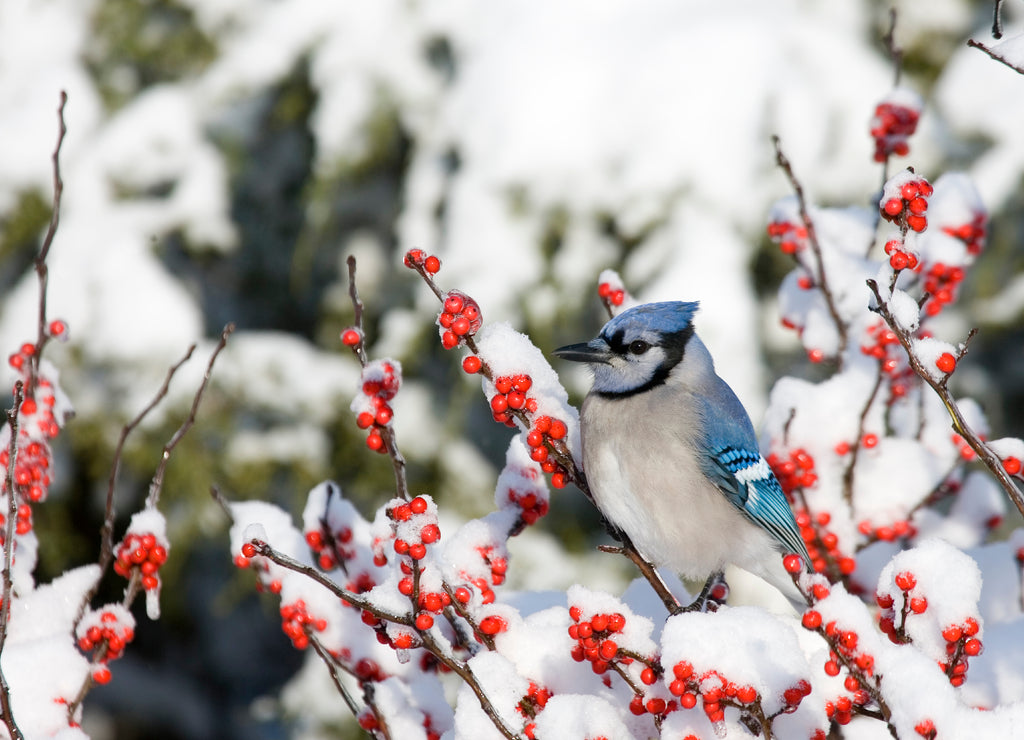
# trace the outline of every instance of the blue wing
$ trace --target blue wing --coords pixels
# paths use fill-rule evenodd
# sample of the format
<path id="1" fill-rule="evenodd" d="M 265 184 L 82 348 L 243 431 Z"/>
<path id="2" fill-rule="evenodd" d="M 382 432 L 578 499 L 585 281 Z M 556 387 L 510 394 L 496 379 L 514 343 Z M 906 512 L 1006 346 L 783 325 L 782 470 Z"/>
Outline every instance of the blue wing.
<path id="1" fill-rule="evenodd" d="M 705 471 L 732 503 L 738 507 L 748 518 L 771 534 L 779 543 L 784 551 L 799 554 L 804 560 L 805 567 L 809 567 L 810 559 L 791 510 L 780 485 L 767 463 L 758 452 L 729 446 L 723 446 L 710 449 Z"/>
<path id="2" fill-rule="evenodd" d="M 706 434 L 706 453 L 702 460 L 703 471 L 738 509 L 753 522 L 771 534 L 785 552 L 798 554 L 803 558 L 805 567 L 810 567 L 810 559 L 791 510 L 781 486 L 768 465 L 758 451 L 756 436 L 746 412 L 730 388 L 716 376 L 720 384 L 713 396 L 705 399 L 704 419 Z"/>

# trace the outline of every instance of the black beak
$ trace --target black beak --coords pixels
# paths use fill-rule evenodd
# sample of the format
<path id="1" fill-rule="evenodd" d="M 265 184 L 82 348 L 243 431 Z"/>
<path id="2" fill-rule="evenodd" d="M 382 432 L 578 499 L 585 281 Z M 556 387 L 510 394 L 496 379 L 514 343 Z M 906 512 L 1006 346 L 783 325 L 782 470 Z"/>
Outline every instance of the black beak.
<path id="1" fill-rule="evenodd" d="M 552 351 L 555 356 L 569 361 L 593 364 L 608 364 L 611 354 L 607 345 L 604 341 L 599 338 L 587 343 L 581 343 L 564 346 Z"/>

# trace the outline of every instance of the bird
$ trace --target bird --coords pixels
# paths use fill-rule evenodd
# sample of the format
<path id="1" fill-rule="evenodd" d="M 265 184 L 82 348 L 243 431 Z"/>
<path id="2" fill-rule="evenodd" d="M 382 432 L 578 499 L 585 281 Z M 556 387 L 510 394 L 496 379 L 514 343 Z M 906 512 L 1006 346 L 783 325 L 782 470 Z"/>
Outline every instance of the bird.
<path id="1" fill-rule="evenodd" d="M 713 584 L 730 563 L 769 581 L 795 604 L 801 599 L 781 561 L 784 554 L 798 554 L 805 569 L 811 561 L 783 489 L 763 456 L 749 415 L 729 385 L 716 373 L 712 356 L 695 331 L 693 320 L 700 304 L 695 301 L 670 301 L 637 305 L 610 319 L 592 341 L 559 347 L 552 353 L 561 359 L 588 365 L 594 381 L 579 410 L 583 469 L 593 500 L 605 518 L 631 541 L 642 556 L 657 567 L 668 567 L 685 579 L 706 582 L 700 597 L 686 609 L 701 609 Z"/>

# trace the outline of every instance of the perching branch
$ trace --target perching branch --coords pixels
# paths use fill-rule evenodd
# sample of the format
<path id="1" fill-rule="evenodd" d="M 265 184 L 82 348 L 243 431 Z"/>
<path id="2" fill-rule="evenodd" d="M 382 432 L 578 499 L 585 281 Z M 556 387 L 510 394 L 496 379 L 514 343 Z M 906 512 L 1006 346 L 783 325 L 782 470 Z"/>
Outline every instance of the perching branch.
<path id="1" fill-rule="evenodd" d="M 876 280 L 868 280 L 867 285 L 875 296 L 878 306 L 878 312 L 896 335 L 907 354 L 911 366 L 919 377 L 933 389 L 943 403 L 951 418 L 953 430 L 962 437 L 975 452 L 1003 488 L 1020 513 L 1024 516 L 1024 496 L 1003 467 L 1001 459 L 986 445 L 967 423 L 955 400 L 947 387 L 948 374 L 937 382 L 912 350 L 912 336 L 895 319 L 888 304 L 882 297 Z M 967 353 L 966 341 L 960 352 L 960 357 Z M 976 329 L 972 329 L 967 338 L 968 343 L 975 333 Z"/>
<path id="2" fill-rule="evenodd" d="M 807 231 L 808 240 L 814 257 L 816 270 L 815 283 L 824 297 L 830 315 L 835 325 L 839 338 L 839 345 L 836 357 L 837 369 L 842 370 L 844 353 L 848 342 L 847 328 L 839 313 L 829 286 L 827 275 L 824 267 L 821 246 L 818 240 L 814 223 L 810 216 L 802 185 L 793 170 L 790 162 L 783 152 L 780 138 L 774 134 L 772 138 L 776 154 L 776 162 L 786 175 L 798 201 L 800 217 Z"/>

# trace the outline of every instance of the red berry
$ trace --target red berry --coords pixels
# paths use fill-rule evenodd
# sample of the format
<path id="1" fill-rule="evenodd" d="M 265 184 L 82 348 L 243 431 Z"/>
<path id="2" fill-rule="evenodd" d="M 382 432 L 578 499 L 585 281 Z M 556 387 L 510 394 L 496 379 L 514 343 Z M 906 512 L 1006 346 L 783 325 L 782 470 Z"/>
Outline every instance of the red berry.
<path id="1" fill-rule="evenodd" d="M 440 270 L 441 264 L 439 259 L 435 256 L 431 255 L 424 260 L 424 267 L 426 271 L 432 274 L 436 274 Z"/>
<path id="2" fill-rule="evenodd" d="M 935 363 L 939 370 L 948 375 L 953 372 L 956 366 L 956 359 L 950 352 L 944 352 L 936 359 Z"/>
<path id="3" fill-rule="evenodd" d="M 641 673 L 641 680 L 644 684 L 649 685 L 653 685 L 657 680 L 657 675 L 653 669 L 649 667 L 645 667 Z"/>
<path id="4" fill-rule="evenodd" d="M 927 610 L 928 603 L 926 597 L 916 597 L 911 599 L 909 604 L 911 611 L 917 614 L 921 614 Z"/>
<path id="5" fill-rule="evenodd" d="M 250 542 L 245 542 L 241 547 L 241 551 L 243 556 L 249 559 L 253 558 L 257 554 L 257 550 L 254 544 Z"/>
<path id="6" fill-rule="evenodd" d="M 487 635 L 496 635 L 506 628 L 506 622 L 500 617 L 492 615 L 484 618 L 480 623 L 480 631 Z"/>
<path id="7" fill-rule="evenodd" d="M 933 721 L 929 719 L 925 719 L 915 725 L 915 732 L 916 732 L 923 737 L 931 739 L 935 737 L 936 731 Z"/>
<path id="8" fill-rule="evenodd" d="M 1022 465 L 1020 459 L 1011 456 L 1003 459 L 1002 464 L 1006 472 L 1010 475 L 1016 475 L 1021 472 Z"/>
<path id="9" fill-rule="evenodd" d="M 107 684 L 111 679 L 111 672 L 107 666 L 103 665 L 93 671 L 92 676 L 93 680 L 98 684 Z"/>
<path id="10" fill-rule="evenodd" d="M 409 502 L 409 510 L 414 514 L 422 514 L 427 511 L 428 505 L 425 499 L 418 495 Z"/>
<path id="11" fill-rule="evenodd" d="M 894 198 L 887 200 L 883 207 L 884 212 L 890 216 L 895 216 L 902 212 L 903 208 L 903 202 L 899 199 Z"/>
<path id="12" fill-rule="evenodd" d="M 482 362 L 478 356 L 474 355 L 470 355 L 463 360 L 462 366 L 464 371 L 468 374 L 474 374 L 480 371 L 482 364 Z"/>
<path id="13" fill-rule="evenodd" d="M 975 638 L 970 638 L 964 644 L 964 653 L 969 656 L 978 656 L 982 651 L 983 645 L 981 641 Z"/>
<path id="14" fill-rule="evenodd" d="M 416 617 L 415 624 L 418 630 L 428 630 L 433 626 L 434 620 L 430 614 L 422 612 Z"/>
<path id="15" fill-rule="evenodd" d="M 923 232 L 927 227 L 927 218 L 920 215 L 909 215 L 906 220 L 908 226 L 916 232 Z"/>
<path id="16" fill-rule="evenodd" d="M 814 630 L 821 626 L 822 620 L 821 614 L 817 611 L 813 610 L 809 610 L 803 615 L 802 622 L 804 627 L 810 630 Z"/>
<path id="17" fill-rule="evenodd" d="M 916 585 L 916 578 L 910 571 L 903 571 L 895 576 L 894 581 L 897 587 L 904 591 L 911 591 Z"/>
<path id="18" fill-rule="evenodd" d="M 803 569 L 803 565 L 802 560 L 799 555 L 793 554 L 792 553 L 785 556 L 783 562 L 785 570 L 791 574 L 799 574 Z"/>
<path id="19" fill-rule="evenodd" d="M 341 340 L 344 345 L 351 347 L 357 346 L 360 342 L 362 337 L 359 331 L 353 328 L 345 329 L 341 334 Z"/>

